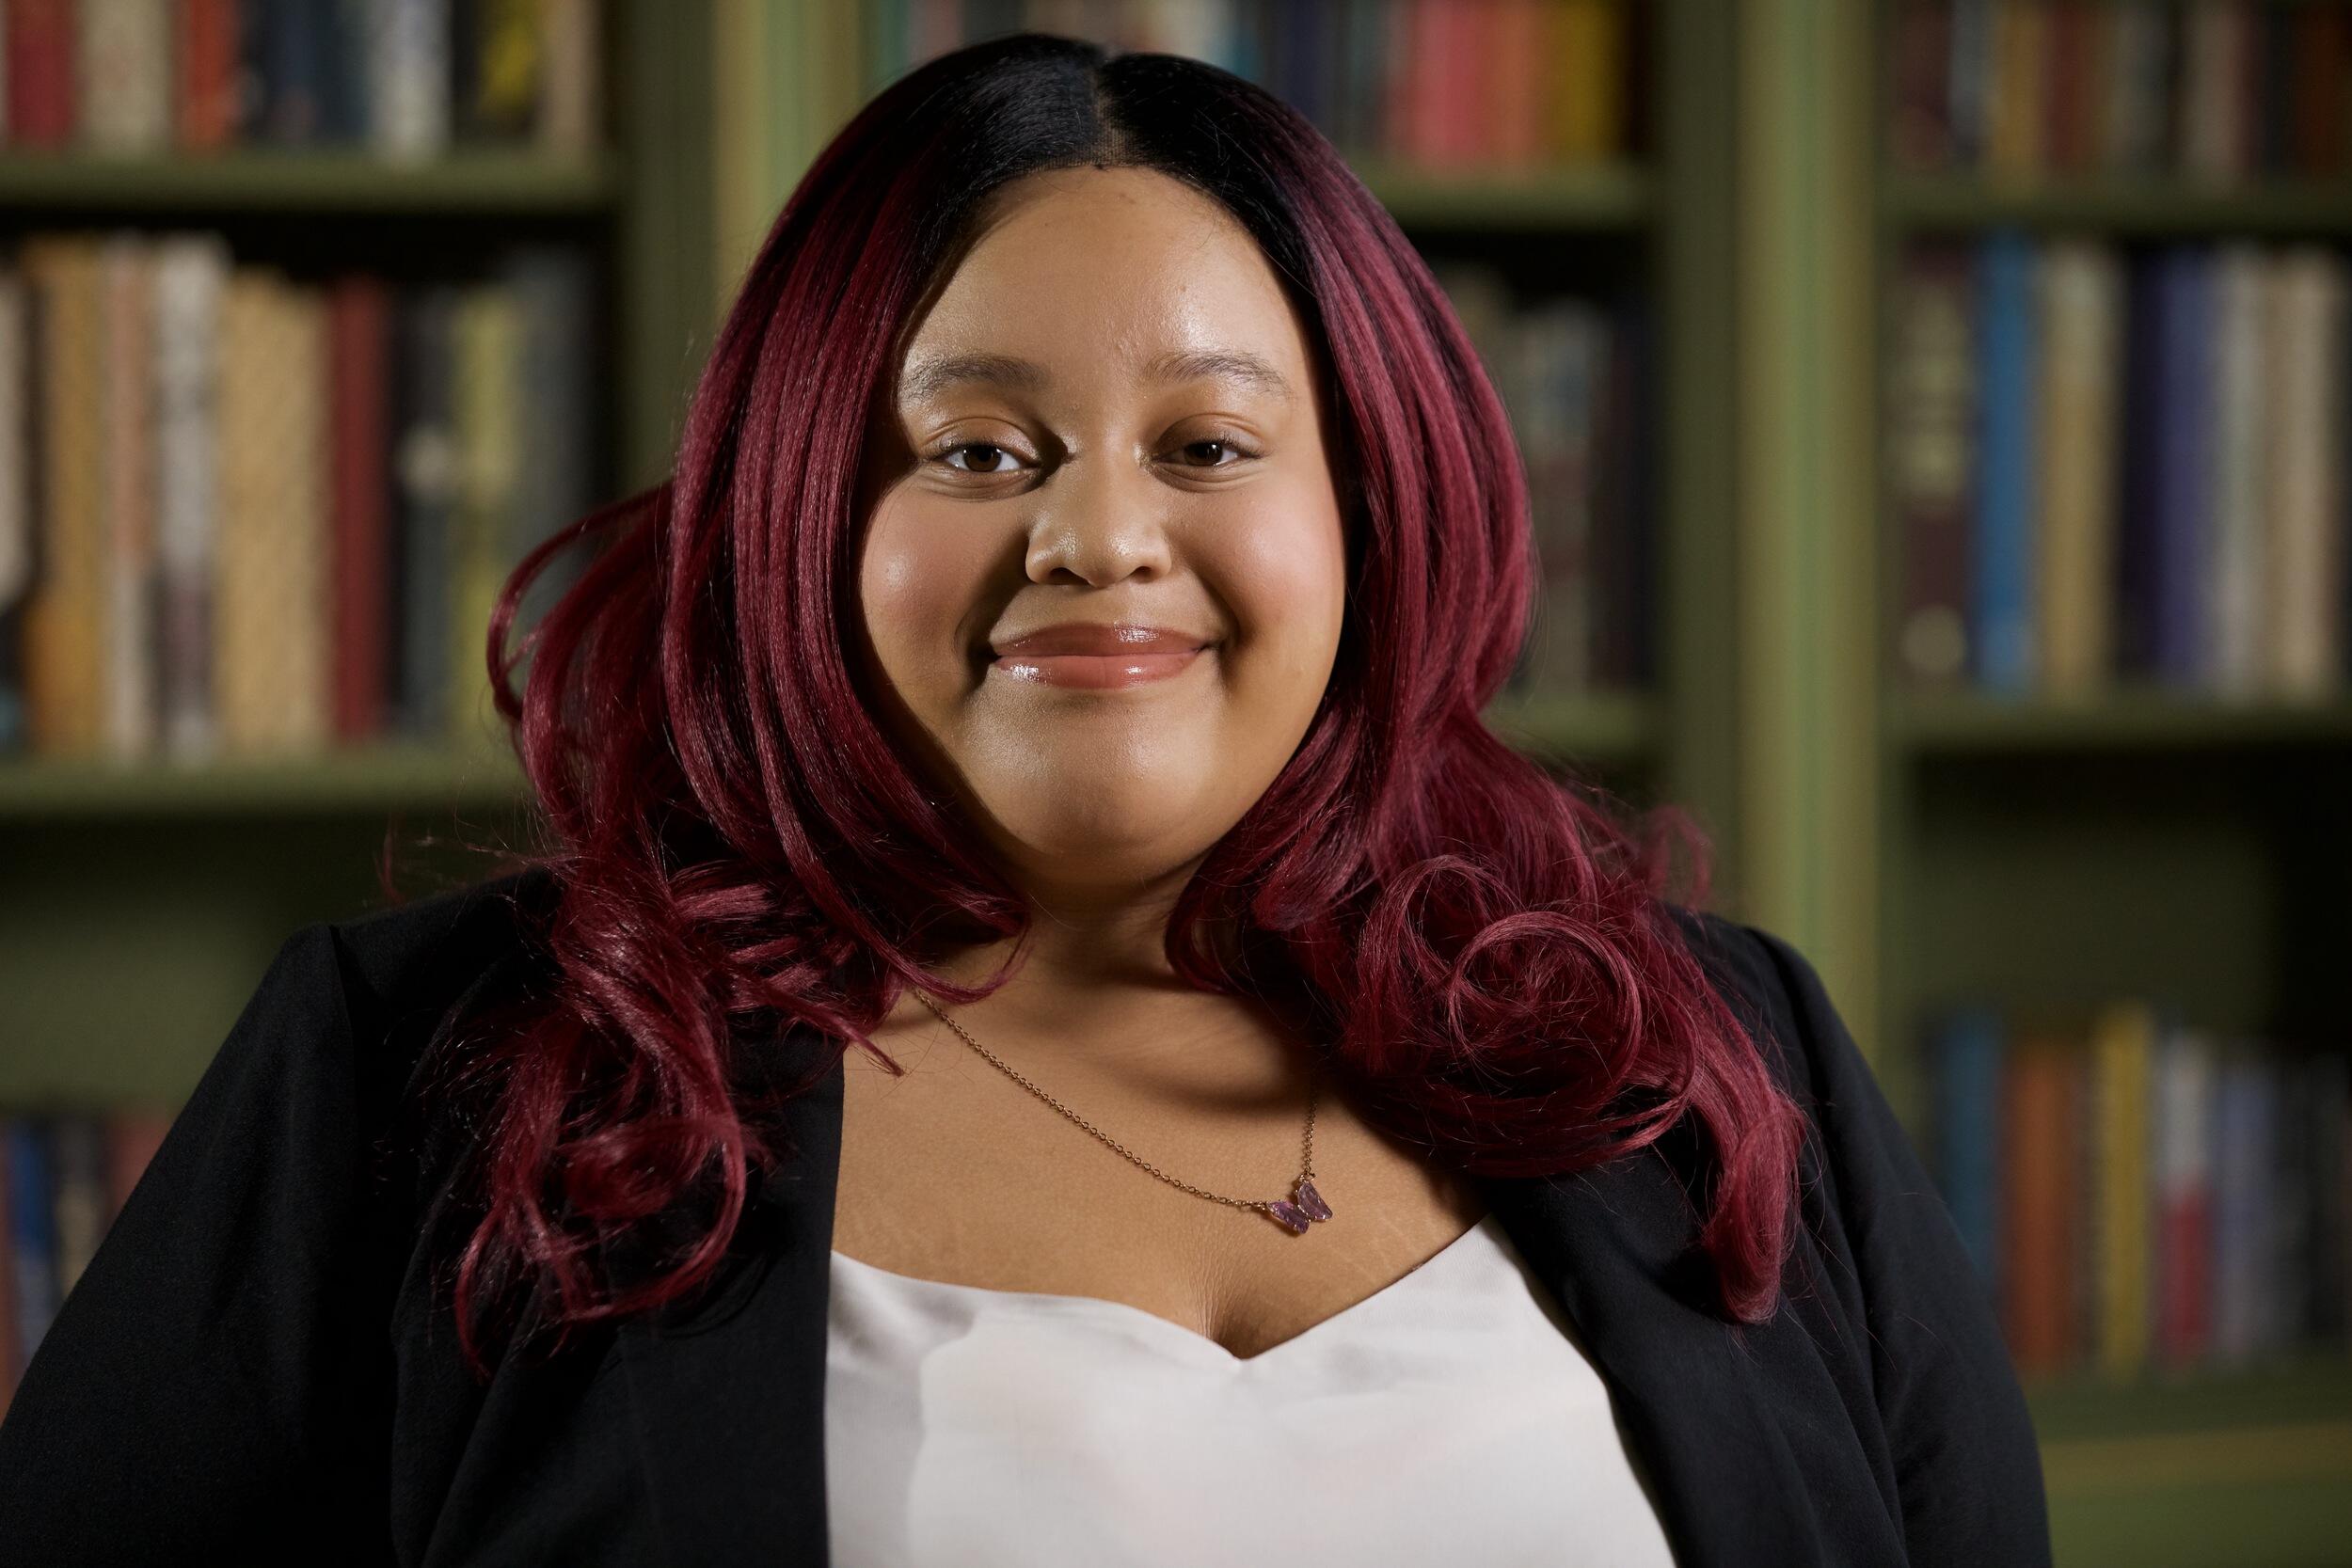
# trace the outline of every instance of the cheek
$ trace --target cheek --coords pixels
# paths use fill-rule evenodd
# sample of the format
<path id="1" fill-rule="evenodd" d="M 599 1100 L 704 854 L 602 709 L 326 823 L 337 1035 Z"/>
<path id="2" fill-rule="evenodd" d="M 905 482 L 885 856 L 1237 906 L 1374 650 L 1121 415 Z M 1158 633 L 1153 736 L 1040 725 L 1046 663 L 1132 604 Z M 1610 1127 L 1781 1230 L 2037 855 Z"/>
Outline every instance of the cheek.
<path id="1" fill-rule="evenodd" d="M 1238 619 L 1251 651 L 1264 658 L 1270 673 L 1320 687 L 1327 676 L 1340 635 L 1345 594 L 1345 547 L 1338 504 L 1328 486 L 1302 482 L 1293 486 L 1268 487 L 1248 515 L 1220 525 L 1216 537 L 1216 562 L 1209 565 Z"/>
<path id="2" fill-rule="evenodd" d="M 924 695 L 952 692 L 965 683 L 965 619 L 978 602 L 989 558 L 976 530 L 951 528 L 918 506 L 886 500 L 876 510 L 862 549 L 859 572 L 861 606 L 875 655 L 890 683 L 918 707 Z"/>

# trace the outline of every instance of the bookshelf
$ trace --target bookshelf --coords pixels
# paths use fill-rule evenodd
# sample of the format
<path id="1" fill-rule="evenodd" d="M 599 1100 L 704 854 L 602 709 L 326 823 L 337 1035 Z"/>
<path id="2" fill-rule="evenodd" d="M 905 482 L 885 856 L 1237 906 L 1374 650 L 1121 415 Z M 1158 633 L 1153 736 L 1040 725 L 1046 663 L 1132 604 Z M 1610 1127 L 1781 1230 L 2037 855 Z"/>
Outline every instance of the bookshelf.
<path id="1" fill-rule="evenodd" d="M 1491 716 L 1516 745 L 1642 799 L 1685 803 L 1716 841 L 1721 907 L 1787 936 L 1812 958 L 1922 1148 L 1933 1143 L 1922 1028 L 1931 1006 L 1955 993 L 2074 1002 L 2161 984 L 2217 1028 L 2325 1023 L 2336 1006 L 2352 847 L 2352 692 L 2240 704 L 2122 683 L 2072 702 L 1914 687 L 1893 664 L 1903 562 L 1882 439 L 1904 247 L 1924 237 L 2089 234 L 2140 247 L 2227 235 L 2344 244 L 2352 234 L 2346 176 L 2187 181 L 2160 171 L 1979 174 L 1907 167 L 1893 152 L 1894 45 L 1908 0 L 1741 0 L 1735 24 L 1707 0 L 1645 0 L 1646 44 L 1625 61 L 1634 135 L 1625 154 L 1564 167 L 1423 166 L 1365 149 L 1357 166 L 1434 261 L 1495 260 L 1521 298 L 1626 290 L 1655 307 L 1652 677 L 1637 688 L 1513 694 Z M 320 154 L 137 162 L 0 156 L 0 223 L 11 231 L 99 214 L 153 224 L 230 214 L 262 232 L 331 214 L 353 243 L 415 224 L 555 226 L 587 238 L 613 269 L 612 427 L 626 483 L 656 478 L 716 315 L 808 156 L 911 49 L 904 5 L 726 0 L 708 8 L 613 0 L 608 46 L 614 131 L 605 152 L 562 167 L 490 154 L 394 171 Z M 513 761 L 491 747 L 392 749 L 188 774 L 52 760 L 0 768 L 0 1099 L 171 1101 L 195 1081 L 269 953 L 294 926 L 376 902 L 371 865 L 387 824 L 480 837 L 521 811 Z M 2027 1379 L 2064 1565 L 2343 1562 L 2342 1499 L 2352 1486 L 2352 1356 L 2312 1353 L 2238 1369 Z M 135 993 L 118 984 L 126 948 L 141 955 Z"/>
<path id="2" fill-rule="evenodd" d="M 2103 0 L 2082 7 L 1873 3 L 1852 9 L 1846 64 L 1865 63 L 1871 135 L 1864 228 L 1853 238 L 1873 282 L 1865 304 L 1836 325 L 1874 346 L 1867 369 L 1881 423 L 1871 512 L 1882 531 L 1864 632 L 1872 650 L 1874 743 L 1858 760 L 1875 802 L 1879 1073 L 1927 1149 L 1943 1132 L 1931 1029 L 1952 1004 L 1991 1002 L 2014 1028 L 2066 1027 L 2116 997 L 2161 998 L 2205 1036 L 2346 1049 L 2337 979 L 2347 925 L 2336 903 L 2352 847 L 2338 802 L 2352 781 L 2352 696 L 2338 645 L 2331 680 L 2290 694 L 2256 679 L 2225 696 L 2215 672 L 2233 633 L 2211 629 L 2194 669 L 2135 595 L 2157 570 L 2152 505 L 2197 511 L 2135 484 L 2136 472 L 2173 472 L 2129 386 L 2157 360 L 2144 321 L 2154 258 L 2249 242 L 2267 260 L 2307 244 L 2342 255 L 2352 228 L 2352 125 L 2336 117 L 2332 146 L 2311 146 L 2335 108 L 2291 129 L 2323 71 L 2337 105 L 2352 80 L 2352 8 L 2332 0 L 2246 7 Z M 2151 1354 L 2116 1353 L 2122 1328 L 2106 1302 L 2054 1368 L 2045 1343 L 2024 1380 L 2038 1426 L 2060 1563 L 2318 1563 L 2352 1560 L 2341 1524 L 2352 1480 L 2352 1357 L 2339 1339 L 2174 1358 L 2163 1352 L 2177 1305 L 2149 1304 Z M 2105 501 L 2054 487 L 2031 494 L 2026 567 L 1997 557 L 1998 431 L 1982 414 L 1993 376 L 1984 315 L 1969 317 L 1968 491 L 1965 670 L 1932 631 L 1936 595 L 1913 570 L 1932 510 L 1934 461 L 1900 445 L 1930 427 L 1926 372 L 1912 374 L 1927 295 L 1909 293 L 1923 252 L 1969 256 L 1979 290 L 1996 237 L 2040 262 L 2065 247 L 2114 263 L 2108 338 L 2088 333 L 2081 295 L 2031 294 L 2034 351 L 2059 364 L 2103 363 L 2111 381 Z M 2036 583 L 2025 672 L 1984 644 L 2019 577 Z M 2057 549 L 2101 534 L 2111 552 L 2089 594 Z M 2154 54 L 2137 75 L 2087 55 L 2133 29 Z M 2036 114 L 2029 104 L 2068 57 L 2078 73 Z M 2215 61 L 2242 26 L 2237 86 Z M 1954 51 L 1975 48 L 1979 68 L 1954 67 Z M 2352 526 L 2341 495 L 2328 527 Z"/>
<path id="3" fill-rule="evenodd" d="M 194 1084 L 271 953 L 291 928 L 382 902 L 377 865 L 387 852 L 404 889 L 480 873 L 457 841 L 491 842 L 520 830 L 529 815 L 519 771 L 484 708 L 481 725 L 278 755 L 231 753 L 205 763 L 31 752 L 0 757 L 0 1097 L 14 1106 L 175 1105 Z M 593 14 L 592 134 L 572 143 L 469 135 L 464 123 L 431 155 L 389 156 L 341 136 L 295 146 L 251 134 L 196 149 L 176 130 L 164 147 L 117 151 L 75 134 L 0 141 L 0 245 L 54 232 L 218 235 L 238 263 L 278 267 L 303 282 L 354 268 L 404 284 L 477 280 L 503 246 L 543 245 L 582 256 L 596 285 L 589 434 L 601 458 L 593 499 L 620 495 L 666 472 L 676 423 L 712 326 L 710 27 L 706 8 L 672 8 L 645 0 L 567 1 L 559 10 Z M 124 953 L 135 950 L 138 985 L 119 984 Z"/>

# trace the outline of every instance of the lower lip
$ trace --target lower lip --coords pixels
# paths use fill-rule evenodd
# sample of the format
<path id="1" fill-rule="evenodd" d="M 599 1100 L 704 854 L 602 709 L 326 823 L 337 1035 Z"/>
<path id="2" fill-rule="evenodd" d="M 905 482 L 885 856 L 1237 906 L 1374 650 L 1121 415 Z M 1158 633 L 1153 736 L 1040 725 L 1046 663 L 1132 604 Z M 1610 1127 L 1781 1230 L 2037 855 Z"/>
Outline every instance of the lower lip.
<path id="1" fill-rule="evenodd" d="M 1152 683 L 1175 675 L 1193 663 L 1206 649 L 1107 655 L 1001 656 L 992 661 L 992 667 L 1018 679 L 1060 687 L 1089 689 L 1114 689 Z"/>

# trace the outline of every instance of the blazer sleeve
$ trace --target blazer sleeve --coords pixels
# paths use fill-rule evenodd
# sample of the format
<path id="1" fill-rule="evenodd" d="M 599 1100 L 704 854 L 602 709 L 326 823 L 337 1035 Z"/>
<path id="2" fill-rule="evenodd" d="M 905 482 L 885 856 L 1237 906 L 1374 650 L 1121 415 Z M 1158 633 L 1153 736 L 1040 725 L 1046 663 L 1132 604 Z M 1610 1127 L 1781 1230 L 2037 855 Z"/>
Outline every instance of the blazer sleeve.
<path id="1" fill-rule="evenodd" d="M 381 1448 L 389 1356 L 368 1250 L 367 1117 L 361 1104 L 335 933 L 320 923 L 287 938 L 40 1343 L 0 1427 L 0 1563 L 203 1563 L 274 1560 L 273 1542 L 347 1562 L 380 1560 L 386 1461 Z"/>
<path id="2" fill-rule="evenodd" d="M 1910 1562 L 1915 1568 L 1972 1568 L 1976 1564 L 2048 1565 L 2053 1557 L 2038 1438 L 1991 1301 L 1945 1202 L 1813 967 L 1784 939 L 1745 927 L 1762 946 L 1788 997 L 1812 1081 L 1816 1120 L 1860 1276 L 1879 1407 L 1893 1457 Z"/>

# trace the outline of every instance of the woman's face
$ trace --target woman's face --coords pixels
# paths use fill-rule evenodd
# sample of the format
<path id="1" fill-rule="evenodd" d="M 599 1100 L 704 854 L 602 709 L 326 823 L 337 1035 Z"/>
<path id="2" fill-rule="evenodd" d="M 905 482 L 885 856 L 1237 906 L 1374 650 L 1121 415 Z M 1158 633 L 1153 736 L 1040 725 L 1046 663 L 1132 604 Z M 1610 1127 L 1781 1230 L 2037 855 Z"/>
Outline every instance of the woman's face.
<path id="1" fill-rule="evenodd" d="M 999 855 L 1033 895 L 1073 900 L 1183 878 L 1263 793 L 1301 741 L 1332 672 L 1343 615 L 1345 541 L 1305 328 L 1249 233 L 1210 198 L 1158 172 L 1089 166 L 1034 175 L 996 192 L 980 236 L 915 323 L 895 381 L 874 411 L 860 507 L 870 508 L 858 567 L 867 671 L 896 737 L 955 789 Z"/>

